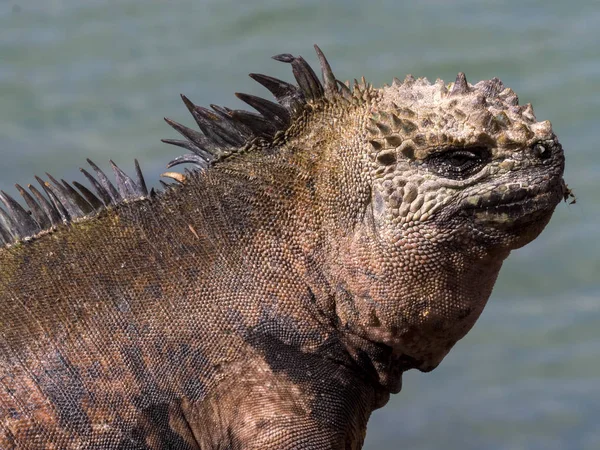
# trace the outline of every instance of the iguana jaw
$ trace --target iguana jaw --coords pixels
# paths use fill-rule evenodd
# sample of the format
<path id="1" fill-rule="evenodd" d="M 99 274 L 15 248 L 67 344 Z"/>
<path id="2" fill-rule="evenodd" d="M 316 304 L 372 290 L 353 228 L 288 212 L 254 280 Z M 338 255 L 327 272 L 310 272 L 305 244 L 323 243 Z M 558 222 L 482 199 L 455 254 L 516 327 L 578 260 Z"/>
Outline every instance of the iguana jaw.
<path id="1" fill-rule="evenodd" d="M 473 221 L 482 228 L 490 227 L 496 230 L 502 230 L 508 233 L 517 231 L 521 234 L 520 244 L 524 245 L 534 239 L 539 233 L 533 235 L 529 232 L 524 233 L 524 231 L 533 228 L 537 229 L 539 224 L 546 224 L 550 218 L 556 206 L 563 197 L 562 185 L 553 181 L 529 190 L 523 189 L 483 198 L 480 204 L 475 206 L 471 203 L 463 205 L 463 211 L 471 216 Z"/>

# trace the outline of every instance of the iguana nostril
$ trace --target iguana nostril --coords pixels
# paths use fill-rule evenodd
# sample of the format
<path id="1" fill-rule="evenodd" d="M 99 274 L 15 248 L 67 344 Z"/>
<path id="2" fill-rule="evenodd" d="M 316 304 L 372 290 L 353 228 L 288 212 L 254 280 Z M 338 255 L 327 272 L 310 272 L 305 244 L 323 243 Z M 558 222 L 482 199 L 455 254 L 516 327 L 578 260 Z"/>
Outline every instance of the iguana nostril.
<path id="1" fill-rule="evenodd" d="M 549 148 L 542 144 L 536 144 L 533 149 L 535 156 L 536 156 L 541 159 L 545 159 L 549 158 L 551 154 L 551 150 Z"/>

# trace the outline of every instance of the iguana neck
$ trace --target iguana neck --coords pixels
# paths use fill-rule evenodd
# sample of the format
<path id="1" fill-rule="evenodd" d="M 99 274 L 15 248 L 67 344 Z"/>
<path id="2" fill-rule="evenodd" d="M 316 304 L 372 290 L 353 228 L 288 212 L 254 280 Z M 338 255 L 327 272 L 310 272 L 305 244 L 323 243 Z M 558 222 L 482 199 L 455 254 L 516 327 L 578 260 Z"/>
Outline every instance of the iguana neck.
<path id="1" fill-rule="evenodd" d="M 450 350 L 456 341 L 464 337 L 483 310 L 508 251 L 488 252 L 478 250 L 474 244 L 470 250 L 440 246 L 438 255 L 423 259 L 419 254 L 407 252 L 378 240 L 371 232 L 372 228 L 367 226 L 340 236 L 331 247 L 338 256 L 330 258 L 328 265 L 331 269 L 329 276 L 332 292 L 330 301 L 334 308 L 338 327 L 345 336 L 354 354 L 370 362 L 373 370 L 371 374 L 377 384 L 387 393 L 397 393 L 401 390 L 403 372 L 415 368 L 426 372 L 435 368 Z M 462 327 L 455 326 L 452 330 L 445 331 L 443 317 L 431 321 L 427 314 L 441 303 L 451 304 L 462 312 L 457 319 L 462 321 Z M 390 265 L 385 261 L 398 261 L 398 265 Z M 362 259 L 345 255 L 364 255 Z M 414 317 L 414 310 L 420 311 L 420 316 Z M 429 277 L 421 276 L 428 273 L 436 275 Z"/>

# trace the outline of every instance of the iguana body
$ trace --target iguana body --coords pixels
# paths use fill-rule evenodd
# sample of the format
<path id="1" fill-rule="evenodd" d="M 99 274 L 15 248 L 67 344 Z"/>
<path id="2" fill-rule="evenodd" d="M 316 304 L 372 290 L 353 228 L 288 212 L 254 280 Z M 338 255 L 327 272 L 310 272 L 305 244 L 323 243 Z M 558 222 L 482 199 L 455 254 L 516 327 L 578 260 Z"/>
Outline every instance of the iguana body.
<path id="1" fill-rule="evenodd" d="M 548 122 L 536 122 L 530 107 L 518 107 L 515 95 L 496 79 L 470 86 L 461 73 L 452 86 L 409 78 L 377 91 L 364 83 L 350 90 L 337 84 L 321 52 L 323 86 L 302 59 L 281 54 L 277 59 L 291 63 L 300 88 L 263 76 L 254 76 L 274 93 L 281 106 L 242 95 L 262 116 L 215 107 L 211 113 L 186 101 L 204 134 L 171 123 L 189 140 L 173 142 L 193 152 L 172 162 L 193 162 L 210 167 L 187 174 L 184 181 L 160 194 L 133 200 L 143 183 L 120 178 L 120 193 L 131 201 L 115 202 L 100 175 L 96 216 L 70 220 L 90 209 L 64 187 L 45 184 L 53 211 L 44 215 L 55 227 L 28 240 L 26 230 L 38 232 L 45 219 L 32 211 L 37 228 L 5 197 L 4 241 L 17 240 L 0 252 L 0 448 L 313 449 L 361 448 L 369 415 L 400 390 L 402 372 L 414 367 L 427 372 L 436 367 L 454 344 L 472 327 L 490 294 L 501 264 L 511 250 L 532 241 L 542 230 L 564 192 L 562 150 Z M 57 225 L 51 214 L 72 223 Z"/>

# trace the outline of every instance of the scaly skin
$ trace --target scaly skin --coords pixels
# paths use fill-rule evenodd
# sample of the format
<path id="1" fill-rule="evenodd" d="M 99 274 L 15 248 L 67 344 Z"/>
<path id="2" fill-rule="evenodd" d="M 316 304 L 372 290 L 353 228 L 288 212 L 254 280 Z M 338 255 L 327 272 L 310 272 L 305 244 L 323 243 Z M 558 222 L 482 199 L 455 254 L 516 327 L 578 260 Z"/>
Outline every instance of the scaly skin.
<path id="1" fill-rule="evenodd" d="M 111 207 L 97 215 L 0 250 L 0 448 L 81 448 L 360 449 L 370 413 L 400 389 L 402 372 L 411 369 L 432 370 L 473 325 L 485 305 L 502 264 L 509 252 L 537 238 L 565 193 L 562 150 L 548 122 L 536 122 L 531 107 L 518 106 L 515 94 L 495 80 L 469 85 L 461 74 L 453 85 L 408 79 L 378 90 L 362 83 L 351 93 L 326 85 L 325 93 L 294 112 L 290 126 L 270 139 L 259 139 L 208 168 L 188 176 L 183 184 L 158 196 Z"/>

